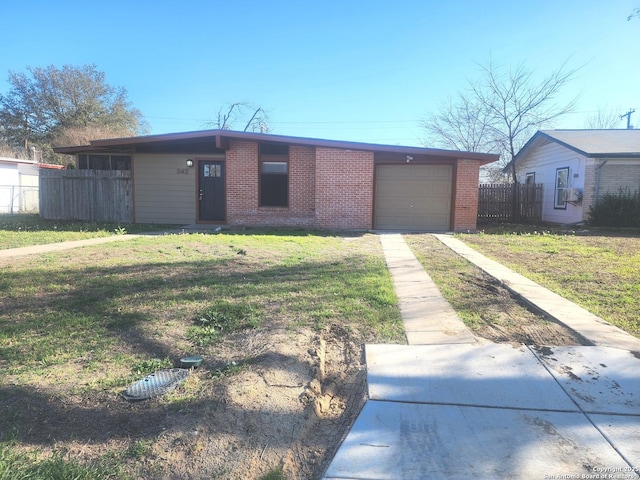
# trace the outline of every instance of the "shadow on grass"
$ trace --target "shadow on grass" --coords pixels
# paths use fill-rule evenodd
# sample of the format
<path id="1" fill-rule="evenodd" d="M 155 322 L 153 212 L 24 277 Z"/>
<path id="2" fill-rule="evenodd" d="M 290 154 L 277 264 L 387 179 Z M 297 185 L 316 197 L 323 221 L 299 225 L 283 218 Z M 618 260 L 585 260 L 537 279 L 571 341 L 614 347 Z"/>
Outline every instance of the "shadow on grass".
<path id="1" fill-rule="evenodd" d="M 181 352 L 165 338 L 148 334 L 154 322 L 179 321 L 185 330 L 193 319 L 183 317 L 218 298 L 229 298 L 239 302 L 256 303 L 267 313 L 312 326 L 321 326 L 323 322 L 336 321 L 349 323 L 359 330 L 375 329 L 378 324 L 390 324 L 401 333 L 402 328 L 387 270 L 382 259 L 358 255 L 258 268 L 255 264 L 247 265 L 240 255 L 230 257 L 76 269 L 60 267 L 46 272 L 46 279 L 35 267 L 5 272 L 3 282 L 12 286 L 12 293 L 0 297 L 4 304 L 0 324 L 4 338 L 12 338 L 0 347 L 3 367 L 21 372 L 46 368 L 47 362 L 55 364 L 57 355 L 65 362 L 99 353 L 107 357 L 115 346 L 126 345 L 127 350 L 148 357 L 177 358 Z M 65 402 L 64 394 L 50 394 L 53 389 L 31 385 L 0 386 L 0 410 L 7 413 L 0 421 L 0 432 L 17 431 L 17 438 L 21 443 L 42 444 L 75 439 L 97 444 L 111 438 L 154 438 L 166 430 L 199 424 L 206 428 L 206 417 L 221 411 L 230 418 L 229 434 L 233 433 L 234 422 L 270 422 L 273 426 L 271 446 L 285 445 L 291 440 L 291 432 L 278 432 L 279 425 L 288 423 L 293 415 L 269 410 L 244 411 L 221 402 L 226 395 L 222 386 L 211 396 L 183 402 L 180 407 L 154 400 L 131 405 L 113 393 L 98 390 L 84 394 L 88 398 L 80 405 L 81 395 Z M 299 371 L 302 366 L 295 360 L 282 358 L 275 362 L 283 368 Z M 320 420 L 319 424 L 335 429 L 335 420 Z M 28 293 L 39 284 L 46 285 L 37 294 Z M 187 422 L 177 422 L 186 415 L 192 419 Z M 261 358 L 247 359 L 247 363 L 260 362 Z M 318 436 L 318 447 L 326 440 Z"/>

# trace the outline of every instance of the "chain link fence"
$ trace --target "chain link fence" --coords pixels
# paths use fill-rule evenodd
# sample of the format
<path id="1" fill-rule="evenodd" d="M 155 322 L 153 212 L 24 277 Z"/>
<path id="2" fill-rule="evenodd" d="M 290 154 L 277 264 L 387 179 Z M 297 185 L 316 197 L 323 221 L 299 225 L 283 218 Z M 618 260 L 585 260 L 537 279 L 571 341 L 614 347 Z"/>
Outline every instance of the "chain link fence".
<path id="1" fill-rule="evenodd" d="M 39 186 L 33 186 L 0 185 L 0 213 L 39 213 Z"/>

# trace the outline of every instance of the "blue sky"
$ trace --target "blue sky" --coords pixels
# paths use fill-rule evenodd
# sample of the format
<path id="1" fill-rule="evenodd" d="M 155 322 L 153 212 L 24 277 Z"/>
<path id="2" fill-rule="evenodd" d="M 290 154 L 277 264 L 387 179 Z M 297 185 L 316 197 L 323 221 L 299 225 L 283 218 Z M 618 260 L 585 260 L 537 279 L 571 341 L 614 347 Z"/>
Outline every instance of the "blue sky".
<path id="1" fill-rule="evenodd" d="M 600 110 L 611 109 L 621 114 L 634 107 L 633 123 L 640 127 L 640 18 L 627 21 L 627 16 L 640 5 L 640 0 L 485 0 L 305 1 L 191 0 L 120 0 L 98 1 L 2 0 L 2 41 L 0 45 L 0 92 L 7 92 L 7 71 L 24 71 L 26 67 L 96 64 L 111 85 L 126 87 L 131 103 L 143 112 L 153 134 L 200 130 L 215 118 L 219 108 L 231 102 L 248 101 L 269 111 L 271 133 L 286 135 L 404 145 L 421 145 L 424 137 L 419 122 L 442 99 L 465 87 L 467 80 L 479 77 L 477 63 L 493 62 L 515 66 L 523 62 L 541 78 L 568 60 L 570 67 L 582 67 L 558 103 L 580 95 L 576 113 L 557 121 L 556 128 L 585 128 L 585 119 Z"/>

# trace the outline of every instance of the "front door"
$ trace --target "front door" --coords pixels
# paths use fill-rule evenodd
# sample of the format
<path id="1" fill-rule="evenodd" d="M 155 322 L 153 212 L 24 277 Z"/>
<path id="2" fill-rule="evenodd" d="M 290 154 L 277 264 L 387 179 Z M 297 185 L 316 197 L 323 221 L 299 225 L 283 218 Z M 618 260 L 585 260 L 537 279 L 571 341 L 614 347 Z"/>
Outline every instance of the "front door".
<path id="1" fill-rule="evenodd" d="M 225 176 L 224 167 L 225 165 L 223 161 L 198 161 L 199 176 L 198 183 L 199 221 L 208 221 L 225 222 Z"/>

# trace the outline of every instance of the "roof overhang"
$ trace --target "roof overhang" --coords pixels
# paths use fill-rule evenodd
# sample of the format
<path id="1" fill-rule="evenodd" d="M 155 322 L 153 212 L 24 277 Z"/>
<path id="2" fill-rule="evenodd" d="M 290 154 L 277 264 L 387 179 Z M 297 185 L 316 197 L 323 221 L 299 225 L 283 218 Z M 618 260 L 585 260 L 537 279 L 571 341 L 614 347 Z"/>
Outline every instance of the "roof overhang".
<path id="1" fill-rule="evenodd" d="M 53 150 L 58 153 L 69 154 L 94 153 L 106 152 L 113 153 L 125 152 L 132 153 L 149 151 L 160 152 L 174 152 L 195 153 L 200 150 L 204 153 L 227 150 L 231 140 L 278 143 L 339 149 L 424 155 L 461 159 L 475 160 L 483 164 L 490 163 L 498 160 L 499 155 L 474 152 L 465 152 L 417 147 L 387 145 L 319 139 L 225 130 L 204 130 L 199 131 L 110 139 L 92 140 L 89 145 L 64 147 L 58 147 Z"/>

